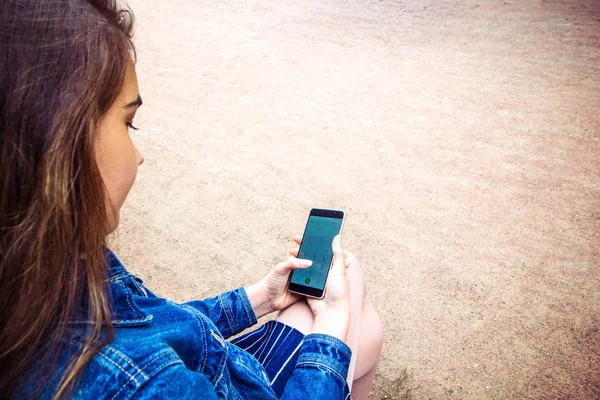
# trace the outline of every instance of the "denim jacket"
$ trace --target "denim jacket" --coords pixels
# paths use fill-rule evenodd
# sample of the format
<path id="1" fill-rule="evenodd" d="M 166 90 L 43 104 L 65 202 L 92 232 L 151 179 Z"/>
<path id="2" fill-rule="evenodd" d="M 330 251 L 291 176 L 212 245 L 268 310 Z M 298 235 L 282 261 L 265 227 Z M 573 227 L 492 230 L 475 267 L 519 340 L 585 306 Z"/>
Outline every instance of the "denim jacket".
<path id="1" fill-rule="evenodd" d="M 142 284 L 142 280 L 128 272 L 115 255 L 109 251 L 108 258 L 110 268 L 109 280 L 112 297 L 112 322 L 115 328 L 114 340 L 95 355 L 84 371 L 74 390 L 74 397 L 78 399 L 254 399 L 268 400 L 276 398 L 263 368 L 254 357 L 225 340 L 256 323 L 257 319 L 244 289 L 240 288 L 211 298 L 179 304 L 156 296 Z M 309 334 L 304 339 L 295 369 L 284 390 L 281 399 L 350 399 L 346 380 L 351 354 L 349 347 L 339 339 L 323 334 Z M 70 342 L 72 352 L 81 348 L 81 338 Z M 63 362 L 57 371 L 62 372 L 67 356 L 63 354 Z M 82 327 L 86 321 L 78 321 Z"/>

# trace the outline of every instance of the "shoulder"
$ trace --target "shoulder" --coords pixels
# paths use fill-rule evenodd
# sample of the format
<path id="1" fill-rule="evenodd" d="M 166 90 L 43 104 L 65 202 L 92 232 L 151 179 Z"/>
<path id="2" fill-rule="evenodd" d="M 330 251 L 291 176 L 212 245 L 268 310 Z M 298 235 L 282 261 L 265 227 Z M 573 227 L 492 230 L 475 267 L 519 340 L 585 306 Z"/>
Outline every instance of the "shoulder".
<path id="1" fill-rule="evenodd" d="M 167 347 L 159 351 L 147 352 L 148 356 L 142 360 L 138 358 L 135 360 L 118 347 L 111 345 L 107 345 L 95 356 L 87 367 L 75 390 L 75 398 L 86 399 L 92 398 L 113 399 L 147 399 L 159 397 L 165 399 L 181 399 L 194 398 L 193 393 L 202 393 L 203 398 L 211 398 L 209 393 L 214 393 L 213 387 L 203 374 L 189 370 L 173 349 Z"/>
<path id="2" fill-rule="evenodd" d="M 214 389 L 206 377 L 202 374 L 191 371 L 182 364 L 174 364 L 162 370 L 138 390 L 134 394 L 132 398 L 138 400 L 153 399 L 157 398 L 166 399 L 217 399 Z"/>

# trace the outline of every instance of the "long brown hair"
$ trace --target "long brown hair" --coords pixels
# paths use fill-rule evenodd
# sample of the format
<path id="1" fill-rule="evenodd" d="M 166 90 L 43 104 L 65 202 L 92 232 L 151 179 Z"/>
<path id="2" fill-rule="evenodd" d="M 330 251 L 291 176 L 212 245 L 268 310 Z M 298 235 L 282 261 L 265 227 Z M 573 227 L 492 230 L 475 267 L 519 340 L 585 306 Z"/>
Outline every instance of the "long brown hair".
<path id="1" fill-rule="evenodd" d="M 113 0 L 14 0 L 0 2 L 0 176 L 0 397 L 14 397 L 16 390 L 33 382 L 52 382 L 55 378 L 52 374 L 58 362 L 57 353 L 71 333 L 68 322 L 82 313 L 90 323 L 81 350 L 72 356 L 57 388 L 38 388 L 38 395 L 66 397 L 88 362 L 113 336 L 106 283 L 105 244 L 108 229 L 107 195 L 95 158 L 94 145 L 99 121 L 119 94 L 128 64 L 134 56 L 132 37 L 132 14 Z"/>

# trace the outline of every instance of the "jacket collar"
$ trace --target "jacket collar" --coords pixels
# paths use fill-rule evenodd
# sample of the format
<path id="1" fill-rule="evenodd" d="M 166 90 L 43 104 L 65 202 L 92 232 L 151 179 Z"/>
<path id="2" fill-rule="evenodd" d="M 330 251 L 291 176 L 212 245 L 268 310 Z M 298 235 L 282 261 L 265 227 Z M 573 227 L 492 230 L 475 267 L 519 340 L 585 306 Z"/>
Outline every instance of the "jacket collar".
<path id="1" fill-rule="evenodd" d="M 134 291 L 140 291 L 139 286 L 142 284 L 136 282 L 136 277 L 128 271 L 117 257 L 111 250 L 107 249 L 108 275 L 108 281 L 112 297 L 111 311 L 112 323 L 117 326 L 135 326 L 144 325 L 148 323 L 153 319 L 153 315 L 147 313 L 138 307 L 133 298 Z"/>
<path id="2" fill-rule="evenodd" d="M 136 277 L 129 272 L 117 257 L 110 249 L 106 249 L 107 282 L 107 286 L 109 290 L 108 297 L 112 324 L 115 326 L 136 326 L 145 325 L 152 321 L 153 316 L 138 307 L 133 298 L 134 291 L 139 291 L 139 284 L 135 282 Z M 91 324 L 92 322 L 85 318 L 77 318 L 71 321 L 72 324 L 80 325 Z"/>
<path id="3" fill-rule="evenodd" d="M 107 280 L 111 283 L 127 277 L 131 275 L 124 266 L 118 258 L 114 252 L 107 248 L 105 252 L 106 256 L 107 274 Z"/>

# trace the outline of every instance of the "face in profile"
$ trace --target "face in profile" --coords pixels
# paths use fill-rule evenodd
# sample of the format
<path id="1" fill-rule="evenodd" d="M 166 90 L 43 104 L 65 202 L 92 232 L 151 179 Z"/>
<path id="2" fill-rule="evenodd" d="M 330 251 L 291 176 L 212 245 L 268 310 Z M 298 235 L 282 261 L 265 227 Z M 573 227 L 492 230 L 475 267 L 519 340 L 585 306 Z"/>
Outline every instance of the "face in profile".
<path id="1" fill-rule="evenodd" d="M 144 158 L 134 144 L 131 137 L 131 129 L 135 129 L 133 123 L 135 115 L 142 102 L 139 92 L 137 77 L 134 65 L 132 61 L 127 68 L 124 82 L 118 97 L 101 119 L 96 144 L 96 160 L 108 194 L 107 205 L 110 233 L 117 228 L 120 218 L 120 211 L 135 180 L 138 166 L 143 163 Z"/>

